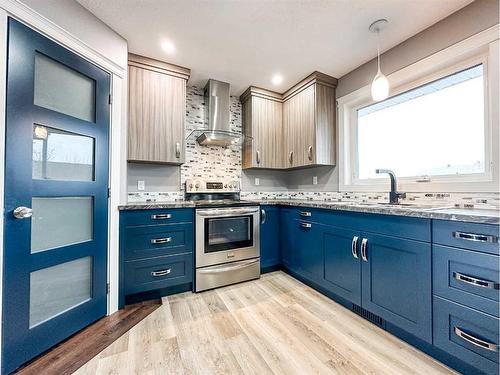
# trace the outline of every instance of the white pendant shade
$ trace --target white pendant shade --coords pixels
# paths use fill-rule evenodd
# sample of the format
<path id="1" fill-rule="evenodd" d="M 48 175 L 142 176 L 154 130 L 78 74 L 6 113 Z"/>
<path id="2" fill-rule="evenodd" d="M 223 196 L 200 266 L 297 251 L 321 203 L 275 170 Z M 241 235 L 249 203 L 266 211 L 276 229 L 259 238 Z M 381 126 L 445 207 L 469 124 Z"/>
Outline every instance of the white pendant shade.
<path id="1" fill-rule="evenodd" d="M 371 93 L 373 101 L 380 101 L 386 99 L 389 95 L 389 82 L 386 76 L 379 70 L 374 78 L 372 82 L 371 89 Z"/>

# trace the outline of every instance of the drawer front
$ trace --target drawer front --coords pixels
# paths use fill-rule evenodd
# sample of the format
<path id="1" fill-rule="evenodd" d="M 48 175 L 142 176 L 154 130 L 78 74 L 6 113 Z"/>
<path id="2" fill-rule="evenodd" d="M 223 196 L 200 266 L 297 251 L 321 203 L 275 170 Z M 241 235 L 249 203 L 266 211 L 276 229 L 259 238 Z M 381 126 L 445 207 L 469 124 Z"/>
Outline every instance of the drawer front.
<path id="1" fill-rule="evenodd" d="M 431 240 L 431 227 L 429 219 L 406 217 L 391 215 L 386 215 L 363 213 L 299 207 L 296 211 L 295 218 L 298 219 L 337 227 L 346 228 L 368 232 L 417 240 L 428 242 Z"/>
<path id="2" fill-rule="evenodd" d="M 193 252 L 193 224 L 189 223 L 184 224 L 164 225 L 133 227 L 125 228 L 124 245 L 124 260 L 130 260 L 153 257 L 164 255 L 171 255 L 189 252 Z"/>
<path id="3" fill-rule="evenodd" d="M 492 315 L 499 316 L 499 275 L 500 269 L 498 256 L 473 251 L 441 246 L 439 245 L 433 245 L 433 293 L 459 303 L 469 306 Z"/>
<path id="4" fill-rule="evenodd" d="M 499 231 L 499 226 L 496 225 L 446 221 L 438 220 L 433 220 L 433 242 L 439 244 L 484 252 L 493 254 L 500 255 L 498 239 Z"/>
<path id="5" fill-rule="evenodd" d="M 499 319 L 492 316 L 453 302 L 434 296 L 434 345 L 478 369 L 488 374 L 498 374 L 499 366 L 498 368 Z"/>
<path id="6" fill-rule="evenodd" d="M 124 291 L 125 295 L 141 292 L 190 283 L 193 278 L 193 258 L 192 254 L 182 254 L 184 255 L 167 256 L 151 258 L 143 260 L 131 261 L 125 262 L 124 271 Z"/>
<path id="7" fill-rule="evenodd" d="M 121 211 L 123 221 L 122 221 L 125 226 L 156 225 L 161 224 L 167 224 L 189 222 L 193 222 L 194 209 L 188 208 L 186 209 L 164 209 L 142 210 Z"/>

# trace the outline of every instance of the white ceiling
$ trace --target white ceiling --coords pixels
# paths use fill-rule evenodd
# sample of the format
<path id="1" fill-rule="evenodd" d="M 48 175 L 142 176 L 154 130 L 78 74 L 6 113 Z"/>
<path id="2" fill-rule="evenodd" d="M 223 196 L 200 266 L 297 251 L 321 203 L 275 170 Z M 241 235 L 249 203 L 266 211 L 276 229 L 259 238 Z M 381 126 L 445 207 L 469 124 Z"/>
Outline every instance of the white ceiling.
<path id="1" fill-rule="evenodd" d="M 121 35 L 128 41 L 129 51 L 190 68 L 192 72 L 189 84 L 203 86 L 209 77 L 228 82 L 232 85 L 232 94 L 239 96 L 250 84 L 282 92 L 315 70 L 340 77 L 376 56 L 376 37 L 367 30 L 370 23 L 378 18 L 388 18 L 389 24 L 381 36 L 381 50 L 387 50 L 473 1 L 471 0 L 104 0 L 76 0 Z M 160 46 L 165 39 L 175 43 L 176 53 L 167 54 Z M 274 73 L 281 73 L 284 79 L 280 85 L 275 86 L 270 82 Z"/>

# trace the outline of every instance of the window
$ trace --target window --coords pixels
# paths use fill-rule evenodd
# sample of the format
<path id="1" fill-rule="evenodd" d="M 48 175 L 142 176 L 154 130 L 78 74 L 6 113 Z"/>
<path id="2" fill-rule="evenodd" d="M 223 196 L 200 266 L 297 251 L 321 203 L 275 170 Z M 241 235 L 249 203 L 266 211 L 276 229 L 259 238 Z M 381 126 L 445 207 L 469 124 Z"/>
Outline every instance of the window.
<path id="1" fill-rule="evenodd" d="M 414 177 L 425 176 L 424 180 L 433 176 L 485 174 L 485 140 L 483 63 L 447 76 L 375 104 L 364 107 L 357 110 L 357 164 L 356 177 L 360 180 L 387 176 L 375 175 L 376 168 L 392 169 L 398 177 Z"/>

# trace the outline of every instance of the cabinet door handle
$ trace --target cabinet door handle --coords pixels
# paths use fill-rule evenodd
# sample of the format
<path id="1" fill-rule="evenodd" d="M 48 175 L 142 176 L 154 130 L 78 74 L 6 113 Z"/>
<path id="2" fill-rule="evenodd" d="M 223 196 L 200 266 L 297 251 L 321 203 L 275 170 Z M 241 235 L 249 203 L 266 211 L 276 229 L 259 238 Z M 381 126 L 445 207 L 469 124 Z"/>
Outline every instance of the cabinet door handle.
<path id="1" fill-rule="evenodd" d="M 151 239 L 151 243 L 154 244 L 162 244 L 171 242 L 172 238 L 170 237 L 165 237 L 167 238 L 163 238 Z"/>
<path id="2" fill-rule="evenodd" d="M 309 146 L 308 151 L 308 158 L 311 162 L 313 159 L 313 147 L 311 146 Z"/>
<path id="3" fill-rule="evenodd" d="M 480 279 L 470 276 L 457 272 L 453 272 L 453 276 L 456 280 L 472 285 L 479 287 L 490 289 L 499 289 L 499 283 L 496 283 L 491 281 Z"/>
<path id="4" fill-rule="evenodd" d="M 310 223 L 306 223 L 302 222 L 301 224 L 301 228 L 311 228 L 312 226 L 312 224 Z"/>
<path id="5" fill-rule="evenodd" d="M 260 164 L 261 161 L 260 156 L 260 151 L 256 151 L 256 160 L 257 164 Z"/>
<path id="6" fill-rule="evenodd" d="M 368 239 L 364 238 L 362 239 L 361 248 L 361 255 L 362 259 L 366 262 L 368 262 L 367 255 L 367 245 Z"/>
<path id="7" fill-rule="evenodd" d="M 457 231 L 456 231 L 454 232 L 453 233 L 453 237 L 459 239 L 477 242 L 497 243 L 499 238 L 493 235 L 488 235 L 469 233 Z"/>
<path id="8" fill-rule="evenodd" d="M 300 216 L 305 217 L 311 217 L 312 215 L 312 213 L 308 211 L 301 211 L 300 214 Z"/>
<path id="9" fill-rule="evenodd" d="M 490 351 L 497 352 L 498 350 L 498 345 L 493 343 L 488 342 L 473 336 L 465 332 L 461 329 L 457 327 L 454 328 L 454 333 L 459 337 L 473 345 Z"/>
<path id="10" fill-rule="evenodd" d="M 261 224 L 265 224 L 267 217 L 266 211 L 263 209 L 261 209 Z"/>
<path id="11" fill-rule="evenodd" d="M 171 268 L 167 268 L 169 269 L 166 269 L 158 271 L 153 271 L 151 272 L 151 276 L 155 277 L 159 277 L 167 275 L 171 273 Z"/>
<path id="12" fill-rule="evenodd" d="M 352 240 L 351 249 L 352 254 L 355 259 L 359 259 L 357 252 L 357 246 L 359 238 L 358 236 L 354 236 Z"/>
<path id="13" fill-rule="evenodd" d="M 169 219 L 173 216 L 170 214 L 153 214 L 152 216 L 151 214 L 151 219 L 154 220 L 162 220 Z"/>
<path id="14" fill-rule="evenodd" d="M 289 156 L 288 160 L 289 158 L 289 163 L 292 164 L 293 162 L 293 151 L 291 151 L 289 152 Z"/>
<path id="15" fill-rule="evenodd" d="M 181 150 L 180 144 L 178 141 L 175 145 L 175 150 L 176 158 L 180 158 L 180 154 Z"/>

